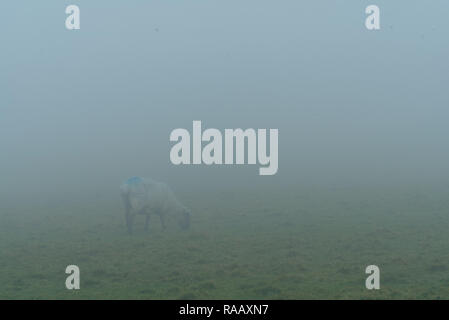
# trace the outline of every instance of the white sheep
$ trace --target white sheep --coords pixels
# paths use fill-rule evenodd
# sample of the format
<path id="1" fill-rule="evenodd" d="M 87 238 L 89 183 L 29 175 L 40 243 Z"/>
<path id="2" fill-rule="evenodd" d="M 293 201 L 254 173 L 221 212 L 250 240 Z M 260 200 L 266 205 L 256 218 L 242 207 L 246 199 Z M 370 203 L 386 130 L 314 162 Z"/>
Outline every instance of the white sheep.
<path id="1" fill-rule="evenodd" d="M 163 229 L 166 229 L 166 219 L 174 218 L 182 229 L 188 229 L 190 225 L 190 211 L 183 206 L 176 198 L 171 190 L 166 184 L 149 179 L 145 179 L 138 177 L 132 177 L 127 180 L 121 185 L 120 190 L 121 195 L 125 208 L 126 225 L 128 229 L 128 233 L 132 234 L 133 222 L 134 217 L 138 214 L 146 215 L 145 230 L 148 231 L 150 215 L 158 215 Z"/>

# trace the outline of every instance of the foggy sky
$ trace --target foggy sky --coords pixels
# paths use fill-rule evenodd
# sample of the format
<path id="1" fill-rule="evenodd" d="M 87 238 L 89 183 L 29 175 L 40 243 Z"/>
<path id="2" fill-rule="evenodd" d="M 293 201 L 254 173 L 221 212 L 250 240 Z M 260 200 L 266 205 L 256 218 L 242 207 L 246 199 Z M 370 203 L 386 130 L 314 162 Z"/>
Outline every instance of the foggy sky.
<path id="1" fill-rule="evenodd" d="M 449 184 L 449 91 L 448 1 L 205 1 L 53 1 L 10 1 L 1 4 L 0 97 L 0 199 L 40 194 L 66 196 L 95 192 L 118 193 L 118 185 L 128 177 L 137 175 L 167 182 L 178 189 L 197 187 L 207 189 L 223 186 L 271 186 L 295 183 L 329 185 L 395 183 L 407 184 L 438 183 Z M 170 132 L 178 127 L 192 130 L 192 120 L 201 120 L 204 128 L 279 128 L 279 171 L 274 177 L 258 176 L 258 166 L 174 166 L 169 162 Z M 381 8 L 381 31 L 368 31 L 364 26 L 365 6 L 376 3 Z M 81 30 L 71 31 L 65 29 L 65 6 L 76 3 L 81 8 Z"/>

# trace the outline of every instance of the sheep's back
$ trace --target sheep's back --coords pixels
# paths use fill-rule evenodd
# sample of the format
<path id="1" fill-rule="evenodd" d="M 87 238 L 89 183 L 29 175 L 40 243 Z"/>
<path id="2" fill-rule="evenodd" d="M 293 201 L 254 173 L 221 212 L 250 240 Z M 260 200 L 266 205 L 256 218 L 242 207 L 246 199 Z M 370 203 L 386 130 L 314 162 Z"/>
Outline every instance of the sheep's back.
<path id="1" fill-rule="evenodd" d="M 147 184 L 147 205 L 149 209 L 159 213 L 164 213 L 164 214 L 168 213 L 176 208 L 177 201 L 174 195 L 169 187 L 164 183 L 156 182 L 152 181 Z"/>
<path id="2" fill-rule="evenodd" d="M 138 177 L 133 177 L 124 182 L 124 183 L 121 187 L 121 193 L 127 200 L 131 209 L 137 212 L 145 211 L 149 213 L 166 214 L 179 210 L 180 205 L 173 193 L 167 184 L 155 181 L 151 179 L 145 179 Z"/>

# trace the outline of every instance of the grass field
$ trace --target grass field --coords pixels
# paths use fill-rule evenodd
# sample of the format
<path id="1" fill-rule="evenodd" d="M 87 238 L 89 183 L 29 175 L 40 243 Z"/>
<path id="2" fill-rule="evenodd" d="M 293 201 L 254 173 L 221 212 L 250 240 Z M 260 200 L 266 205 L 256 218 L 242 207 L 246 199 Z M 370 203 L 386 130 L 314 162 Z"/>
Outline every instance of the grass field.
<path id="1" fill-rule="evenodd" d="M 68 206 L 60 204 L 34 206 L 22 204 L 0 209 L 0 299 L 366 299 L 449 299 L 449 188 L 430 189 L 409 188 L 309 188 L 299 187 L 285 190 L 261 190 L 219 191 L 182 193 L 177 196 L 192 209 L 192 228 L 185 233 L 172 226 L 165 232 L 161 229 L 158 219 L 153 218 L 149 234 L 143 232 L 143 217 L 138 218 L 134 236 L 125 234 L 123 211 L 119 199 L 91 201 Z M 70 264 L 79 265 L 81 272 L 81 290 L 68 291 L 65 287 L 65 267 Z M 381 272 L 381 290 L 368 291 L 365 287 L 365 267 L 372 264 L 379 265 Z"/>

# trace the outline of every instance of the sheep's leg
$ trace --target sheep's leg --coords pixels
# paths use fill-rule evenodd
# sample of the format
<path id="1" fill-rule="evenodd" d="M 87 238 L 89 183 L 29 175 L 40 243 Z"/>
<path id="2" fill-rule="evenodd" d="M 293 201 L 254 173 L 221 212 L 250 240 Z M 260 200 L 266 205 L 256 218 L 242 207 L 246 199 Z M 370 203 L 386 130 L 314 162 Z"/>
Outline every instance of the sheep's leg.
<path id="1" fill-rule="evenodd" d="M 144 215 L 146 216 L 145 223 L 145 232 L 148 232 L 149 230 L 149 225 L 150 215 L 148 214 Z"/>
<path id="2" fill-rule="evenodd" d="M 129 234 L 132 234 L 132 220 L 133 220 L 131 216 L 131 207 L 129 202 L 128 195 L 122 194 L 122 198 L 124 203 L 125 211 L 125 218 L 127 229 Z"/>
<path id="3" fill-rule="evenodd" d="M 133 217 L 128 211 L 126 214 L 126 222 L 128 233 L 128 234 L 132 234 L 133 224 Z"/>

